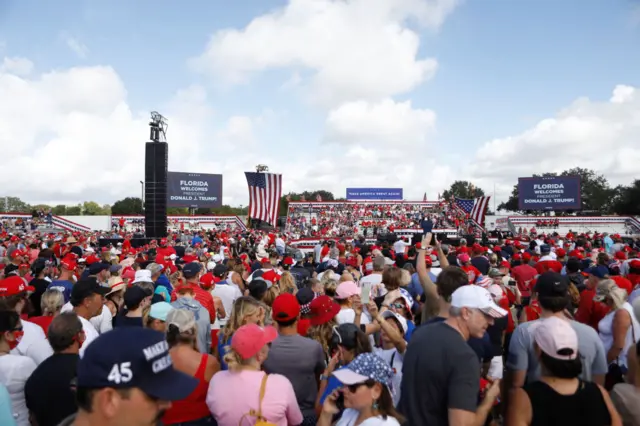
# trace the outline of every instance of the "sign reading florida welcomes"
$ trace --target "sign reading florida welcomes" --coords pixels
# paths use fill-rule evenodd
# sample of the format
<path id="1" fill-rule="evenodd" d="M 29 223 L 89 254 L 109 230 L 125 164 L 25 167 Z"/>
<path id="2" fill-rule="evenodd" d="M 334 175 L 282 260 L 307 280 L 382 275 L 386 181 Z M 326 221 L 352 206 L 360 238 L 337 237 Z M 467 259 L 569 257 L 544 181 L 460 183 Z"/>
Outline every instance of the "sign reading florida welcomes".
<path id="1" fill-rule="evenodd" d="M 167 181 L 167 207 L 213 208 L 222 206 L 222 175 L 218 174 L 205 174 L 174 172 L 168 172 Z"/>
<path id="2" fill-rule="evenodd" d="M 579 176 L 564 176 L 562 177 L 545 177 L 519 178 L 518 182 L 519 204 L 519 210 L 581 210 L 581 181 Z"/>

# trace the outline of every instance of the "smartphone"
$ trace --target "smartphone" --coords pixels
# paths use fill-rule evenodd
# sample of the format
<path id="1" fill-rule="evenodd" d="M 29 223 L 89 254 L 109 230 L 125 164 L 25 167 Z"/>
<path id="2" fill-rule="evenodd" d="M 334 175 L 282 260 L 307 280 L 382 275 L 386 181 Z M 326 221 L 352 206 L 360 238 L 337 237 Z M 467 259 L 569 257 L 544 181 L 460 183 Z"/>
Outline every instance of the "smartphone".
<path id="1" fill-rule="evenodd" d="M 336 399 L 335 403 L 338 410 L 342 411 L 345 409 L 344 402 L 344 394 L 341 392 L 339 392 L 339 396 Z"/>
<path id="2" fill-rule="evenodd" d="M 370 302 L 370 300 L 371 284 L 365 283 L 362 288 L 361 291 L 361 302 L 366 305 Z"/>

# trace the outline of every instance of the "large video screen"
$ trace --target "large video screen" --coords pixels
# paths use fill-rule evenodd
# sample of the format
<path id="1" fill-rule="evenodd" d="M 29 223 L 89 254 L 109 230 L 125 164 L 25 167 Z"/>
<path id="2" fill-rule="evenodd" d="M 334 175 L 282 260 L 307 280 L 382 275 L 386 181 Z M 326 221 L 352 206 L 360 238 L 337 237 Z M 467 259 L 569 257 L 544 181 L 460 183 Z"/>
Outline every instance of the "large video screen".
<path id="1" fill-rule="evenodd" d="M 167 207 L 213 208 L 222 206 L 222 174 L 206 174 L 175 172 L 168 172 L 167 183 Z"/>
<path id="2" fill-rule="evenodd" d="M 346 195 L 347 200 L 403 200 L 403 188 L 347 188 Z"/>
<path id="3" fill-rule="evenodd" d="M 542 177 L 518 178 L 519 206 L 520 210 L 581 210 L 581 181 L 579 176 L 565 176 L 561 177 Z"/>

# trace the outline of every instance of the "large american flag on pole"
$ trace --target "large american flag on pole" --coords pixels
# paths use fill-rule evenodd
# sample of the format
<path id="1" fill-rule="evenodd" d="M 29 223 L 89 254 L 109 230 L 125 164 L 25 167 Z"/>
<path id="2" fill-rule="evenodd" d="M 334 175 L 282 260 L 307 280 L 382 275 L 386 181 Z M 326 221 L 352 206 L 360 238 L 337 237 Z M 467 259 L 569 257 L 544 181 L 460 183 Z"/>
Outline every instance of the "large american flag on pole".
<path id="1" fill-rule="evenodd" d="M 280 174 L 249 172 L 245 172 L 249 191 L 249 207 L 248 211 L 249 217 L 261 220 L 276 226 L 279 208 L 279 204 L 282 192 L 282 175 Z"/>
<path id="2" fill-rule="evenodd" d="M 475 200 L 467 199 L 455 198 L 455 206 L 469 215 L 469 219 L 482 228 L 484 225 L 485 216 L 489 203 L 490 196 L 483 196 L 473 199 Z"/>

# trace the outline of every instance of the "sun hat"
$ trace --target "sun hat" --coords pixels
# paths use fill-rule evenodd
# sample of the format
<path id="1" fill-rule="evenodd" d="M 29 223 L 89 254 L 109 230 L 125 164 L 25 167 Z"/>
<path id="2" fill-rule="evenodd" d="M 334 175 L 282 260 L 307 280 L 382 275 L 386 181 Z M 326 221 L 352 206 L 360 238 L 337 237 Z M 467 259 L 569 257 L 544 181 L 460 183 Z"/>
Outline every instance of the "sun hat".
<path id="1" fill-rule="evenodd" d="M 150 270 L 142 269 L 135 272 L 134 281 L 133 279 L 133 284 L 141 282 L 152 282 L 152 280 L 151 275 L 152 275 Z"/>
<path id="2" fill-rule="evenodd" d="M 328 322 L 338 314 L 340 310 L 340 306 L 329 297 L 330 296 L 322 295 L 316 298 L 310 303 L 311 323 L 313 325 L 320 325 Z"/>

